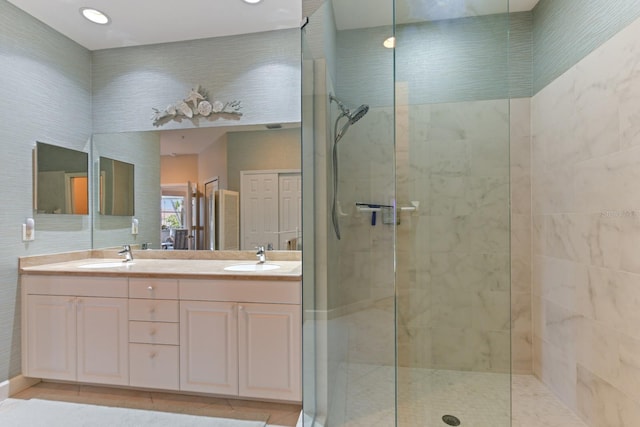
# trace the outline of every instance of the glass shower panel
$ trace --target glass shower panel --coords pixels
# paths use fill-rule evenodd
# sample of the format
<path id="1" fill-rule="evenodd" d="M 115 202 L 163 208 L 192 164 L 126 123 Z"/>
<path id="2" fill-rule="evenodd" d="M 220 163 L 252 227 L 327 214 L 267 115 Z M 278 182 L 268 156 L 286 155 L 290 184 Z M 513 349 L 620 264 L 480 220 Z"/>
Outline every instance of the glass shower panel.
<path id="1" fill-rule="evenodd" d="M 393 1 L 386 1 L 371 14 L 354 7 L 355 3 L 338 0 L 322 2 L 311 15 L 302 35 L 303 53 L 303 169 L 305 174 L 303 288 L 304 330 L 304 402 L 305 426 L 391 426 L 395 424 L 395 249 L 395 214 L 394 79 L 394 50 L 383 47 L 384 40 L 393 35 Z"/>
<path id="2" fill-rule="evenodd" d="M 507 0 L 482 2 L 467 0 L 443 1 L 396 0 L 396 164 L 398 205 L 418 202 L 418 211 L 400 212 L 397 230 L 397 425 L 435 427 L 458 424 L 479 427 L 505 427 L 510 425 L 510 256 L 509 177 L 509 85 L 508 64 L 509 20 Z"/>

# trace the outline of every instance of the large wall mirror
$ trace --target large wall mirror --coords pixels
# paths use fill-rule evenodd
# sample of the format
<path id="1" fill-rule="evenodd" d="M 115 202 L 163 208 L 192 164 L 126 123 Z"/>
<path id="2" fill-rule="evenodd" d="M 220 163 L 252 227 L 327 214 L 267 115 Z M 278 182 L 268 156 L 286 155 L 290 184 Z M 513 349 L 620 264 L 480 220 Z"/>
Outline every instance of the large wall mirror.
<path id="1" fill-rule="evenodd" d="M 219 231 L 219 218 L 210 218 L 215 211 L 215 195 L 209 194 L 205 185 L 215 179 L 217 190 L 229 200 L 235 193 L 240 203 L 242 171 L 284 171 L 290 174 L 301 169 L 300 127 L 298 123 L 284 124 L 280 129 L 270 129 L 263 125 L 214 127 L 196 129 L 149 131 L 97 134 L 93 136 L 93 163 L 102 165 L 106 158 L 126 159 L 135 175 L 132 193 L 139 233 L 135 241 L 150 244 L 151 249 L 196 249 L 201 250 L 224 249 L 211 244 L 211 232 Z M 94 248 L 114 246 L 131 241 L 130 217 L 118 217 L 98 215 L 94 218 Z M 260 237 L 260 242 L 266 246 L 271 244 L 274 249 L 288 250 L 301 248 L 301 230 L 298 224 L 291 224 L 291 215 L 287 215 L 288 221 L 277 223 Z M 244 248 L 240 238 L 237 250 L 254 250 L 254 243 Z M 96 185 L 95 199 L 100 200 L 106 192 L 100 193 L 100 185 Z M 255 219 L 269 214 L 260 210 L 251 214 Z M 240 209 L 238 208 L 237 232 L 241 233 Z M 278 202 L 273 215 L 280 217 Z M 99 183 L 102 179 L 103 172 L 93 181 Z M 228 203 L 226 208 L 217 212 L 230 212 Z M 191 237 L 184 241 L 184 233 Z"/>
<path id="2" fill-rule="evenodd" d="M 39 214 L 62 214 L 85 215 L 89 214 L 88 153 L 41 142 L 37 142 L 34 154 L 34 211 Z"/>

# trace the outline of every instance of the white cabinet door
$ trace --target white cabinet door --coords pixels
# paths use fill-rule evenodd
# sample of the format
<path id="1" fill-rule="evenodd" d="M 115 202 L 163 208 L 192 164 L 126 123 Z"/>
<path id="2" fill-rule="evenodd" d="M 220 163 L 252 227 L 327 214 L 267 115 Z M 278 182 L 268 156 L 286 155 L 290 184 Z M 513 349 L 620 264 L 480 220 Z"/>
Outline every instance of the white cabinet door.
<path id="1" fill-rule="evenodd" d="M 28 355 L 24 375 L 33 377 L 62 380 L 76 380 L 76 307 L 75 298 L 70 296 L 58 296 L 28 295 L 27 300 L 27 324 L 26 328 Z"/>
<path id="2" fill-rule="evenodd" d="M 271 304 L 239 304 L 238 308 L 239 388 L 239 396 L 297 401 L 301 401 L 301 314 L 299 305 Z"/>
<path id="3" fill-rule="evenodd" d="M 256 173 L 254 174 L 243 174 L 241 178 L 241 216 L 241 233 L 242 245 L 241 250 L 251 250 L 260 245 L 277 244 L 278 238 L 278 173 Z"/>
<path id="4" fill-rule="evenodd" d="M 238 391 L 237 327 L 236 304 L 227 302 L 180 301 L 180 390 L 190 391 L 237 395 Z"/>
<path id="5" fill-rule="evenodd" d="M 77 297 L 77 381 L 119 385 L 128 385 L 129 381 L 128 362 L 128 319 L 127 300 L 122 298 L 93 298 Z"/>
<path id="6" fill-rule="evenodd" d="M 278 250 L 295 250 L 299 248 L 298 240 L 301 236 L 302 226 L 302 181 L 300 173 L 282 174 L 279 177 L 279 245 Z"/>

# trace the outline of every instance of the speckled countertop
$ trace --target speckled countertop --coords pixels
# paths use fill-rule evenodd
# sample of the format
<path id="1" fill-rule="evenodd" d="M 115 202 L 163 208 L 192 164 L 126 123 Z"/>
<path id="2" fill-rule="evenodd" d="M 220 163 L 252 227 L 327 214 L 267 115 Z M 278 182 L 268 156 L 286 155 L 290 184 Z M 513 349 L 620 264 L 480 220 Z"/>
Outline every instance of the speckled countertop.
<path id="1" fill-rule="evenodd" d="M 280 259 L 288 257 L 273 257 L 279 259 L 268 259 L 266 264 L 274 264 L 280 267 L 274 270 L 241 272 L 224 270 L 225 267 L 242 264 L 257 264 L 256 260 L 246 259 L 229 259 L 225 256 L 220 259 L 186 259 L 136 257 L 132 262 L 124 263 L 121 258 L 113 257 L 95 257 L 90 251 L 86 253 L 62 254 L 37 260 L 26 258 L 20 258 L 20 273 L 26 275 L 54 275 L 128 277 L 150 277 L 173 278 L 245 280 L 276 280 L 297 281 L 301 280 L 302 274 L 301 260 Z M 106 264 L 106 267 L 99 264 Z"/>

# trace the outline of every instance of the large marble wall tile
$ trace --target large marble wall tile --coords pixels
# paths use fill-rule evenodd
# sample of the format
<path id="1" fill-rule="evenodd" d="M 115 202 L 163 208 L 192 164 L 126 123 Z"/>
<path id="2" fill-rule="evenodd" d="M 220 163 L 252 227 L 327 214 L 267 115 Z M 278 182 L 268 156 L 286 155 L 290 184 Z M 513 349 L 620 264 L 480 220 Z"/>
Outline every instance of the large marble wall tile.
<path id="1" fill-rule="evenodd" d="M 511 362 L 512 372 L 515 374 L 526 374 L 531 375 L 533 372 L 532 336 L 530 331 L 521 331 L 513 330 L 511 334 Z"/>
<path id="2" fill-rule="evenodd" d="M 478 343 L 477 335 L 473 330 L 469 329 L 454 328 L 446 325 L 440 325 L 431 329 L 432 343 L 432 358 L 433 368 L 440 369 L 467 370 L 472 370 L 476 360 L 475 353 L 480 349 L 472 345 Z"/>
<path id="3" fill-rule="evenodd" d="M 589 267 L 587 280 L 580 292 L 580 307 L 587 317 L 602 323 L 607 326 L 636 338 L 640 340 L 640 331 L 637 326 L 640 322 L 640 280 L 640 275 L 596 267 Z"/>
<path id="4" fill-rule="evenodd" d="M 575 178 L 576 206 L 580 211 L 595 212 L 632 209 L 640 204 L 640 195 L 635 184 L 640 178 L 640 171 L 637 166 L 640 162 L 640 147 L 632 147 L 632 148 L 602 157 L 598 157 L 575 165 Z"/>
<path id="5" fill-rule="evenodd" d="M 621 148 L 623 149 L 635 146 L 640 145 L 640 112 L 637 107 L 640 102 L 640 67 L 637 65 L 640 60 L 637 56 L 631 53 L 635 50 L 640 50 L 638 47 L 629 47 L 625 57 L 632 62 L 629 75 L 623 79 L 617 89 L 619 96 L 620 139 Z"/>
<path id="6" fill-rule="evenodd" d="M 544 317 L 541 338 L 552 345 L 559 350 L 565 355 L 575 361 L 579 351 L 577 338 L 582 325 L 583 318 L 575 313 L 565 309 L 547 300 L 543 300 L 544 307 L 542 313 Z"/>
<path id="7" fill-rule="evenodd" d="M 636 402 L 640 402 L 640 339 L 634 338 L 625 334 L 618 334 L 619 344 L 619 373 L 618 382 L 620 389 Z"/>
<path id="8" fill-rule="evenodd" d="M 534 349 L 534 372 L 566 405 L 575 410 L 576 406 L 576 380 L 575 359 L 567 356 L 559 349 L 549 342 L 545 341 L 534 335 L 533 343 Z"/>
<path id="9" fill-rule="evenodd" d="M 612 384 L 617 384 L 620 375 L 619 334 L 614 328 L 599 322 L 583 318 L 583 322 L 577 334 L 578 346 L 577 362 L 584 366 L 585 368 Z M 603 349 L 609 349 L 612 351 L 606 351 Z M 593 351 L 596 349 L 600 349 L 600 351 Z"/>
<path id="10" fill-rule="evenodd" d="M 640 424 L 640 405 L 616 388 L 581 365 L 577 365 L 577 402 L 579 415 L 592 427 L 634 427 Z"/>
<path id="11" fill-rule="evenodd" d="M 570 406 L 576 408 L 590 427 L 640 425 L 640 400 L 638 368 L 640 364 L 639 332 L 640 316 L 640 262 L 636 252 L 640 244 L 640 220 L 637 209 L 640 204 L 640 161 L 638 101 L 640 97 L 640 41 L 640 20 L 637 20 L 538 93 L 531 101 L 532 143 L 531 151 L 532 223 L 532 302 L 534 371 Z M 564 371 L 577 374 L 573 381 Z M 557 377 L 567 376 L 560 386 Z"/>
<path id="12" fill-rule="evenodd" d="M 515 293 L 511 294 L 511 327 L 514 332 L 519 333 L 529 332 L 530 335 L 532 328 L 532 315 L 531 311 L 532 299 L 530 292 L 524 293 Z M 503 311 L 503 308 L 499 309 Z"/>
<path id="13" fill-rule="evenodd" d="M 511 219 L 511 271 L 512 291 L 520 293 L 526 292 L 531 293 L 531 243 L 532 245 L 531 219 L 531 215 L 524 215 L 512 214 Z"/>
<path id="14" fill-rule="evenodd" d="M 542 215 L 535 215 L 535 213 L 532 217 L 532 256 L 543 254 L 543 251 L 546 246 L 546 216 Z"/>
<path id="15" fill-rule="evenodd" d="M 637 251 L 640 246 L 640 212 L 634 212 L 633 216 L 620 218 L 620 230 L 621 234 L 620 245 L 620 255 L 621 253 L 620 267 L 622 270 L 640 274 L 640 258 L 638 255 Z"/>

